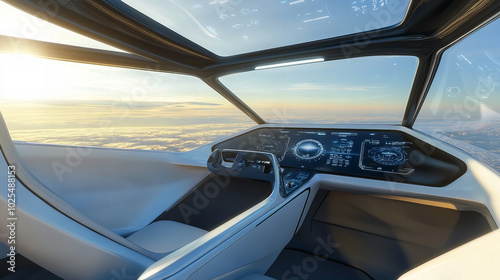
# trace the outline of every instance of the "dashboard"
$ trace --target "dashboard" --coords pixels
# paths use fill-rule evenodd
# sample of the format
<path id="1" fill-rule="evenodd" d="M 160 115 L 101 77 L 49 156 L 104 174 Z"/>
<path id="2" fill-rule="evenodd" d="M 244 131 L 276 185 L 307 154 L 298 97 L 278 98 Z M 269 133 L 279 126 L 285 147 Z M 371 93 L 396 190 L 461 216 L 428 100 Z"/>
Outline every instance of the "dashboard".
<path id="1" fill-rule="evenodd" d="M 214 145 L 211 150 L 233 149 L 259 151 L 273 153 L 277 158 L 281 167 L 325 173 L 344 175 L 440 187 L 450 183 L 466 172 L 466 166 L 462 161 L 414 137 L 399 131 L 375 130 L 316 129 L 284 128 L 260 128 Z"/>

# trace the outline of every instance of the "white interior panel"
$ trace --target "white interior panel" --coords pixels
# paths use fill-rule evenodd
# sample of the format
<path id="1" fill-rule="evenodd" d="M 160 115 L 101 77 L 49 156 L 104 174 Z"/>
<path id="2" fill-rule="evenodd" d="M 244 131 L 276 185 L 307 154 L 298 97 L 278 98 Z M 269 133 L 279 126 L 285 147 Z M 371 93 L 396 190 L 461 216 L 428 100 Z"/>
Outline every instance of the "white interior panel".
<path id="1" fill-rule="evenodd" d="M 205 264 L 187 279 L 192 280 L 217 279 L 236 279 L 250 273 L 260 273 L 264 274 L 278 256 L 280 252 L 292 238 L 306 203 L 309 192 L 308 191 L 301 194 L 237 241 Z"/>
<path id="2" fill-rule="evenodd" d="M 185 194 L 198 182 L 208 174 L 208 170 L 199 162 L 193 160 L 188 161 L 185 154 L 148 151 L 97 148 L 87 148 L 32 144 L 17 144 L 16 147 L 26 168 L 48 188 L 63 199 L 95 221 L 121 235 L 128 234 L 144 227 L 172 205 Z"/>

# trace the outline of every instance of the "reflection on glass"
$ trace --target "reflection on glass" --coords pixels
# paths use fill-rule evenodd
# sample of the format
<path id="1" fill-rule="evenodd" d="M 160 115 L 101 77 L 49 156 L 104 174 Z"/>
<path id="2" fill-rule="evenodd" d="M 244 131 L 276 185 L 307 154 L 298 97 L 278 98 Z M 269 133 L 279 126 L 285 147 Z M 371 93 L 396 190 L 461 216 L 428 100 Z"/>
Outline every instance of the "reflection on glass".
<path id="1" fill-rule="evenodd" d="M 433 83 L 414 127 L 424 131 L 455 145 L 470 153 L 500 172 L 500 118 L 500 51 L 498 47 L 500 43 L 500 20 L 497 20 L 466 38 L 449 49 L 444 53 Z"/>
<path id="2" fill-rule="evenodd" d="M 127 4 L 170 29 L 211 51 L 219 55 L 226 56 L 256 51 L 288 45 L 319 40 L 328 38 L 374 30 L 399 24 L 403 19 L 408 8 L 410 0 L 367 0 L 345 1 L 311 0 L 188 0 L 163 1 L 158 0 L 122 0 Z"/>

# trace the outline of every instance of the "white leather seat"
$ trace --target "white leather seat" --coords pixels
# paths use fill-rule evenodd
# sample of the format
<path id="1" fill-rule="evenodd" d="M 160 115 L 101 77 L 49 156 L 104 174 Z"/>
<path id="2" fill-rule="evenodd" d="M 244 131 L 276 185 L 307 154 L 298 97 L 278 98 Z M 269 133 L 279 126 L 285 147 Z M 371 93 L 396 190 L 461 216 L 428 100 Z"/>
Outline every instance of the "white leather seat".
<path id="1" fill-rule="evenodd" d="M 245 276 L 242 278 L 237 279 L 239 280 L 275 280 L 275 279 L 264 275 L 256 274 L 252 274 L 250 275 Z"/>
<path id="2" fill-rule="evenodd" d="M 158 221 L 149 225 L 127 237 L 126 239 L 152 252 L 159 253 L 167 253 L 175 250 L 197 239 L 207 233 L 205 230 L 184 224 L 172 221 Z"/>

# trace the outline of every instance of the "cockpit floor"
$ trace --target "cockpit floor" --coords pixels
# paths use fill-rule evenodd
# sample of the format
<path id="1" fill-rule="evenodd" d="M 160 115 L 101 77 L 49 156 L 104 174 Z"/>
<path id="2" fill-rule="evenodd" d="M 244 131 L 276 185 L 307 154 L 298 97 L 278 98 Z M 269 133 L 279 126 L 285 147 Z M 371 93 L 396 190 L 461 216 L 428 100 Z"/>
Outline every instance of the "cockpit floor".
<path id="1" fill-rule="evenodd" d="M 371 278 L 364 272 L 354 267 L 329 260 L 307 253 L 296 250 L 284 249 L 276 260 L 266 273 L 266 275 L 277 279 L 304 279 L 327 280 L 333 279 L 338 280 L 370 280 Z"/>

